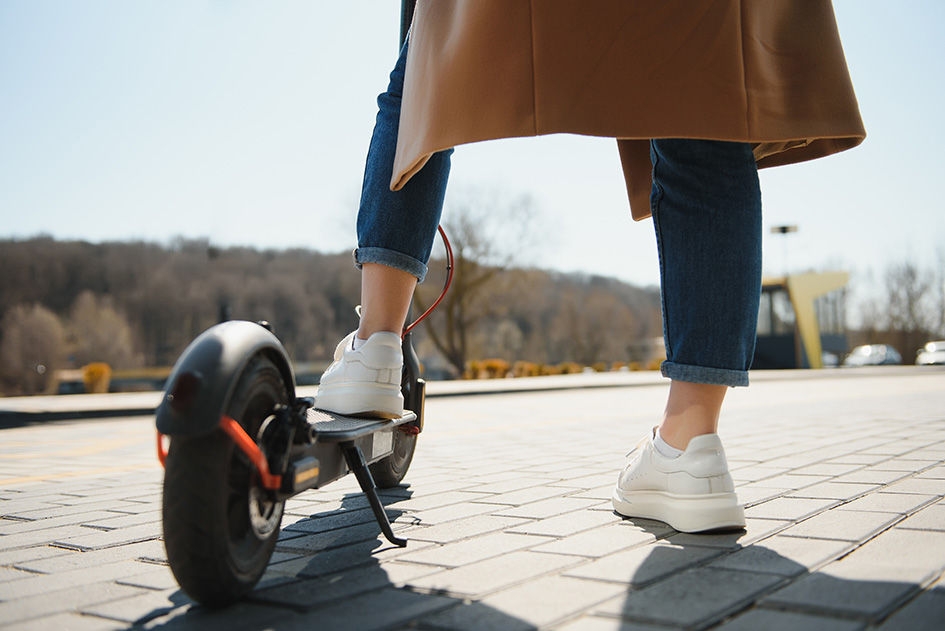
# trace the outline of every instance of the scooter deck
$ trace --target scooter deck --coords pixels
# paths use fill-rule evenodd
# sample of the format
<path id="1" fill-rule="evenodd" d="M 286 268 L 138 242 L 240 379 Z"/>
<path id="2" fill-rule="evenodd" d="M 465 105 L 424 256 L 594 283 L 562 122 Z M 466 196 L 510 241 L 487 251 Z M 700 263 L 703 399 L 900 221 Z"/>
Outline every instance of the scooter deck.
<path id="1" fill-rule="evenodd" d="M 391 452 L 393 442 L 391 436 L 395 427 L 417 420 L 414 412 L 405 410 L 402 416 L 389 420 L 362 418 L 340 415 L 321 410 L 309 408 L 306 417 L 312 437 L 315 441 L 318 466 L 318 479 L 317 486 L 321 486 L 350 472 L 354 473 L 363 492 L 368 500 L 376 520 L 382 532 L 391 543 L 402 547 L 406 545 L 406 540 L 395 536 L 376 489 L 368 464 Z"/>
<path id="2" fill-rule="evenodd" d="M 382 430 L 387 430 L 416 420 L 416 414 L 406 409 L 402 416 L 392 420 L 372 418 L 365 418 L 341 415 L 321 410 L 310 408 L 307 412 L 307 420 L 315 435 L 317 435 L 319 441 L 331 443 L 351 441 L 363 436 Z"/>

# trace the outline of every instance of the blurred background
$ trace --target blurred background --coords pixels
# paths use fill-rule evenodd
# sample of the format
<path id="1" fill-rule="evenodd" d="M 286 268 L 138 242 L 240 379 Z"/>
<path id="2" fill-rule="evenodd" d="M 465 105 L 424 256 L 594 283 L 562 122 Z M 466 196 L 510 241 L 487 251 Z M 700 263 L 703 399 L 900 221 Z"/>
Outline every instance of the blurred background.
<path id="1" fill-rule="evenodd" d="M 1 393 L 154 387 L 188 341 L 208 326 L 225 318 L 270 319 L 301 368 L 300 378 L 315 379 L 337 340 L 355 326 L 358 277 L 350 259 L 364 157 L 372 129 L 376 101 L 397 53 L 401 3 L 385 0 L 338 3 L 183 0 L 158 2 L 7 0 L 0 4 L 0 387 Z M 769 367 L 838 365 L 859 344 L 888 344 L 909 364 L 926 342 L 945 338 L 945 219 L 938 187 L 942 177 L 944 44 L 945 5 L 934 0 L 835 0 L 836 15 L 869 137 L 862 147 L 821 161 L 764 171 L 766 305 L 760 335 L 773 335 Z M 658 271 L 651 223 L 632 223 L 614 141 L 608 139 L 558 136 L 476 144 L 457 149 L 444 219 L 468 266 L 454 299 L 418 338 L 429 375 L 448 377 L 653 367 L 660 361 Z M 469 324 L 465 337 L 437 336 L 447 315 Z M 431 301 L 441 274 L 435 268 L 417 300 Z M 807 310 L 813 310 L 816 333 L 808 334 Z"/>

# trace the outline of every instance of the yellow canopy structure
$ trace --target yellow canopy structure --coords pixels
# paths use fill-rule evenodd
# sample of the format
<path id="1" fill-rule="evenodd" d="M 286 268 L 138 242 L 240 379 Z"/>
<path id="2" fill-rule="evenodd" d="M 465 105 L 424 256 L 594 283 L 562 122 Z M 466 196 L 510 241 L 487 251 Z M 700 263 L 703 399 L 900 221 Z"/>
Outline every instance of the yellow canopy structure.
<path id="1" fill-rule="evenodd" d="M 815 299 L 842 288 L 850 281 L 848 272 L 836 272 L 814 272 L 791 275 L 785 277 L 764 279 L 763 286 L 768 291 L 780 288 L 786 289 L 794 312 L 796 331 L 800 348 L 806 357 L 809 368 L 822 368 L 823 364 L 820 325 L 815 307 Z M 796 365 L 802 366 L 801 357 L 797 357 Z"/>

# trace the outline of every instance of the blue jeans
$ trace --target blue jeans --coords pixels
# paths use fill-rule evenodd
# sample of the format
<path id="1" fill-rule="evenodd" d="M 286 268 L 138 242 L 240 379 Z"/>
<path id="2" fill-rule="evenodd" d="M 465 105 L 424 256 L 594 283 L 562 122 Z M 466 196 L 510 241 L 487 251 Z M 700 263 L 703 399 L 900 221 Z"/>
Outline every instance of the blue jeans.
<path id="1" fill-rule="evenodd" d="M 747 386 L 749 369 L 754 351 L 761 285 L 761 196 L 756 164 L 750 144 L 699 140 L 661 139 L 652 141 L 653 184 L 651 202 L 659 256 L 664 337 L 667 359 L 661 367 L 663 375 L 675 380 L 733 386 Z"/>
<path id="2" fill-rule="evenodd" d="M 753 356 L 761 286 L 761 197 L 757 169 L 750 144 L 684 139 L 652 140 L 653 184 L 651 204 L 660 262 L 663 329 L 667 360 L 662 365 L 662 374 L 674 380 L 729 386 L 748 386 L 748 370 Z M 391 75 L 388 90 L 378 98 L 379 111 L 368 154 L 357 225 L 358 234 L 357 263 L 380 263 L 424 278 L 443 205 L 449 173 L 452 149 L 435 154 L 397 193 L 389 189 L 397 137 L 406 53 L 405 46 Z"/>
<path id="3" fill-rule="evenodd" d="M 354 255 L 359 266 L 364 263 L 381 263 L 413 274 L 422 282 L 427 272 L 427 266 L 442 211 L 449 174 L 452 149 L 434 154 L 425 166 L 410 179 L 401 190 L 394 192 L 389 187 L 392 176 L 393 164 L 397 141 L 407 49 L 405 44 L 391 75 L 387 91 L 378 97 L 378 113 L 367 156 L 357 223 L 358 247 Z"/>

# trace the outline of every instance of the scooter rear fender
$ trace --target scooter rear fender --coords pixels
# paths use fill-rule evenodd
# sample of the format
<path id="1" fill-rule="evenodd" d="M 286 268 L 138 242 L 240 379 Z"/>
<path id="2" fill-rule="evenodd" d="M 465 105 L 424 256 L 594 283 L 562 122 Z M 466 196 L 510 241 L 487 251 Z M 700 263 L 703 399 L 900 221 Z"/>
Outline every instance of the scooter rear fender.
<path id="1" fill-rule="evenodd" d="M 228 321 L 212 327 L 196 338 L 185 350 L 176 363 L 168 379 L 164 395 L 156 413 L 157 431 L 167 435 L 196 435 L 209 432 L 217 427 L 235 388 L 240 375 L 251 359 L 258 354 L 263 354 L 276 365 L 282 376 L 290 401 L 295 400 L 295 380 L 293 370 L 286 351 L 275 335 L 258 323 L 246 321 Z"/>

